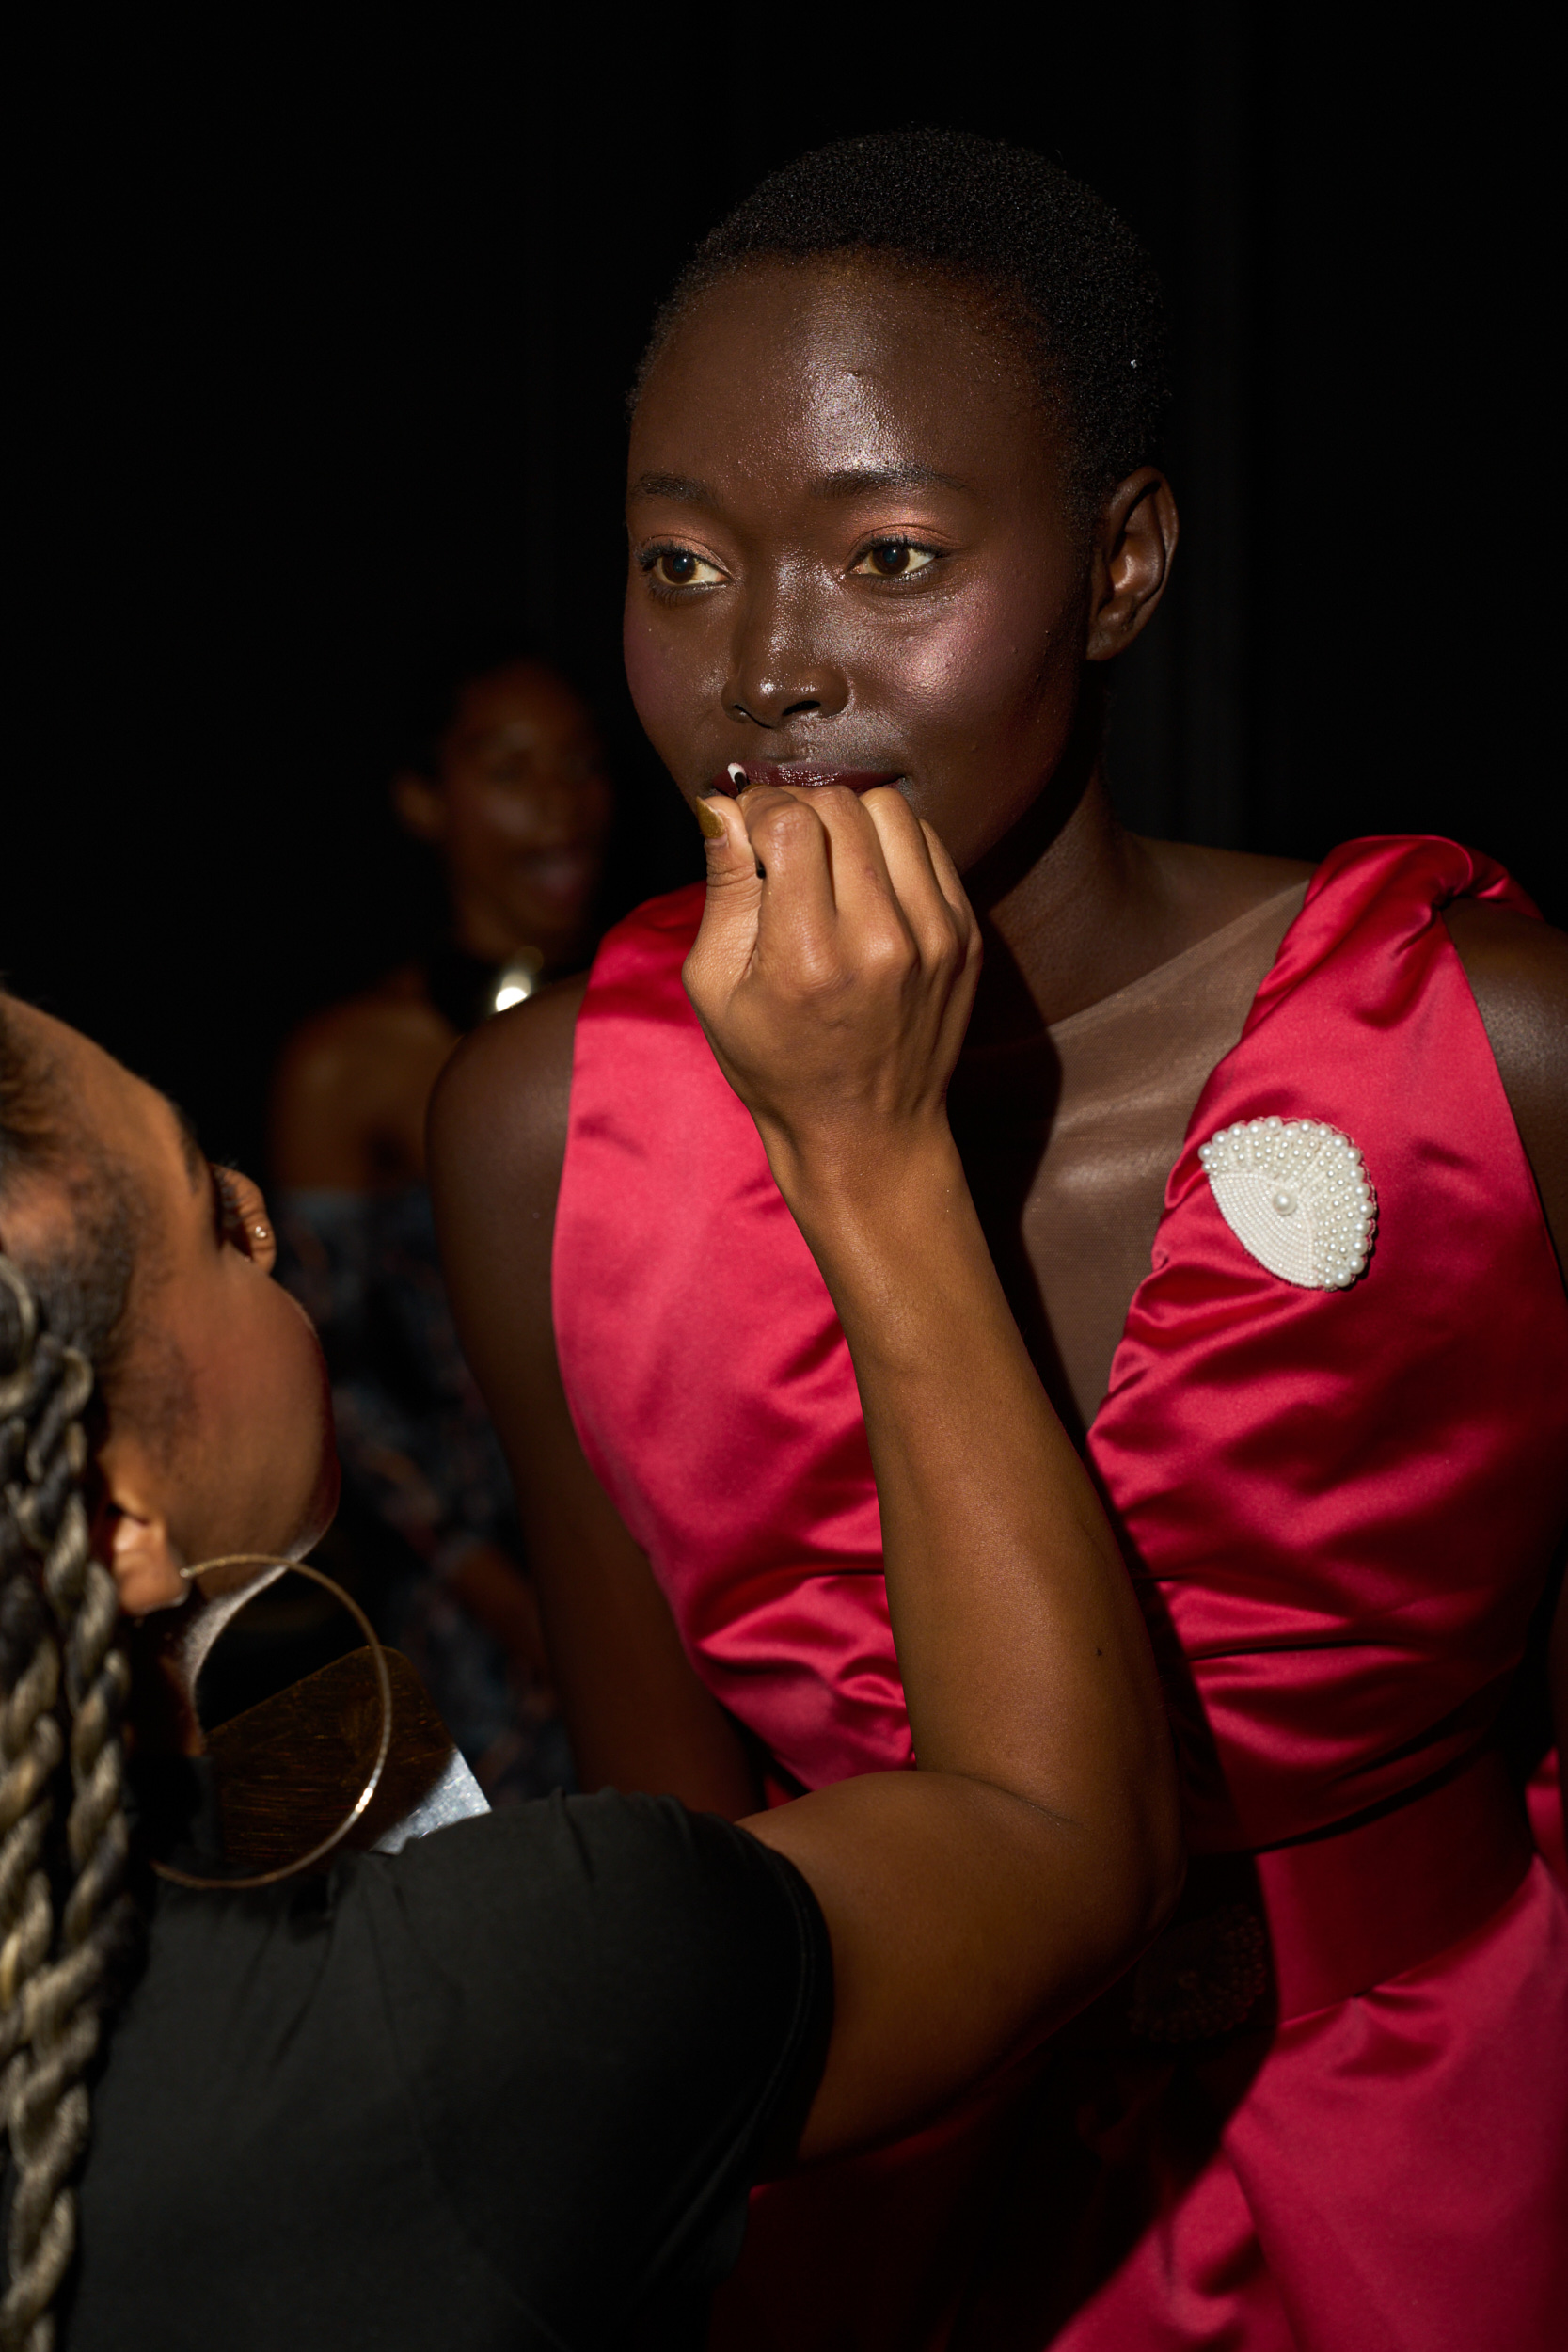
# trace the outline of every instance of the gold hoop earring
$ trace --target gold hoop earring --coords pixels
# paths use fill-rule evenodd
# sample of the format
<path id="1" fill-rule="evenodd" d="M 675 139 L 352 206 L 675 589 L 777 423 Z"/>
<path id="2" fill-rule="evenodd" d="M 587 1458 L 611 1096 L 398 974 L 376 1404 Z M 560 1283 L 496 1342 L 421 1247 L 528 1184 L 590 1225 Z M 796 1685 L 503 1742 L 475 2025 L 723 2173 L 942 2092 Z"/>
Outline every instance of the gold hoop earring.
<path id="1" fill-rule="evenodd" d="M 381 1782 L 390 1750 L 393 1717 L 392 1689 L 384 1651 L 364 1611 L 337 1581 L 313 1565 L 271 1555 L 241 1554 L 219 1557 L 179 1571 L 190 1582 L 215 1569 L 234 1566 L 271 1567 L 299 1573 L 329 1593 L 348 1610 L 362 1631 L 373 1663 L 381 1712 L 380 1732 L 373 1764 L 354 1804 L 336 1828 L 304 1855 L 280 1867 L 247 1875 L 217 1878 L 198 1876 L 155 1859 L 151 1866 L 157 1875 L 178 1885 L 200 1890 L 243 1891 L 266 1886 L 298 1874 L 317 1865 L 347 1837 L 368 1809 Z"/>

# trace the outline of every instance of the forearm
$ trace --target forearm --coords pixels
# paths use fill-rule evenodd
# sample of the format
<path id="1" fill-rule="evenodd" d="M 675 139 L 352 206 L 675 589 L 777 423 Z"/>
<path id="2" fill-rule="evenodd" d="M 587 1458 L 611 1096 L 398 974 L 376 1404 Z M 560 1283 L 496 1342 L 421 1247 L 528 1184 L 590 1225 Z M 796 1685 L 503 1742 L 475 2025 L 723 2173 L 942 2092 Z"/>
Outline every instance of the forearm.
<path id="1" fill-rule="evenodd" d="M 722 1065 L 755 1119 L 777 1180 L 832 1294 L 855 1364 L 879 1496 L 889 1598 L 921 1772 L 870 1776 L 805 1797 L 749 1824 L 756 1836 L 789 1854 L 817 1893 L 834 1946 L 834 2035 L 803 2145 L 816 2154 L 906 2123 L 1094 1994 L 1159 1925 L 1180 1883 L 1174 1764 L 1143 1624 L 1109 1527 L 1029 1363 L 981 1234 L 942 1106 L 979 965 L 978 931 L 950 860 L 896 791 L 768 794 L 707 811 L 711 891 L 686 981 Z"/>
<path id="2" fill-rule="evenodd" d="M 1168 1757 L 1147 1636 L 1129 1580 L 1097 1498 L 1038 1382 L 998 1280 L 944 1120 L 898 1152 L 840 1155 L 809 1168 L 780 1148 L 781 1182 L 835 1301 L 855 1364 L 877 1478 L 892 1613 L 921 1764 L 983 1779 L 1085 1825 L 1125 1828 L 1129 1809 L 1155 1840 L 1172 1835 Z"/>
<path id="3" fill-rule="evenodd" d="M 1180 1885 L 1180 1842 L 1171 1751 L 1141 1615 L 1100 1504 L 1041 1389 L 1000 1288 L 945 1122 L 910 1150 L 806 1169 L 776 1143 L 775 1170 L 833 1295 L 854 1359 L 879 1490 L 890 1604 L 921 1772 L 864 1778 L 819 1792 L 750 1825 L 805 1871 L 834 1935 L 834 2040 L 801 2151 L 823 2155 L 927 2113 L 1030 2037 L 1063 2024 L 1155 1931 Z"/>

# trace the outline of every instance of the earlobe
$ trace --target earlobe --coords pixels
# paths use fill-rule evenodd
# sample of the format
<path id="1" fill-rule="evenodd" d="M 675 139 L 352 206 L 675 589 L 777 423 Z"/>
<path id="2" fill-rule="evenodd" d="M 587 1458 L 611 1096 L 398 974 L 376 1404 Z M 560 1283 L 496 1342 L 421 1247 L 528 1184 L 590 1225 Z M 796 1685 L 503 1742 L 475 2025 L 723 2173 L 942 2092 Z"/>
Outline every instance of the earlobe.
<path id="1" fill-rule="evenodd" d="M 447 810 L 444 793 L 427 779 L 411 771 L 404 771 L 395 775 L 391 787 L 393 808 L 400 823 L 418 839 L 432 844 L 438 843 L 445 833 Z"/>
<path id="2" fill-rule="evenodd" d="M 1164 477 L 1153 468 L 1141 469 L 1119 485 L 1101 512 L 1095 570 L 1099 594 L 1088 629 L 1085 659 L 1096 661 L 1111 660 L 1126 648 L 1152 616 L 1163 596 L 1179 536 L 1179 521 L 1174 497 Z"/>

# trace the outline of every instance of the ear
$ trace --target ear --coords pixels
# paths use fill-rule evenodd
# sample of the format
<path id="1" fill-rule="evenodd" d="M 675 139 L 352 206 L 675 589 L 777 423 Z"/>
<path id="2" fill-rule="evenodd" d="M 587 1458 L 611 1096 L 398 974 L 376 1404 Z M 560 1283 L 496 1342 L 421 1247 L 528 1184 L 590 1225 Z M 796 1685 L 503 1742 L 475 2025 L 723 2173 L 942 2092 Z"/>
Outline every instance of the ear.
<path id="1" fill-rule="evenodd" d="M 397 817 L 404 828 L 418 839 L 435 845 L 444 837 L 448 814 L 445 794 L 428 779 L 412 771 L 402 771 L 395 775 L 391 787 L 392 804 Z"/>
<path id="2" fill-rule="evenodd" d="M 1141 469 L 1122 482 L 1102 506 L 1097 526 L 1092 578 L 1092 601 L 1085 657 L 1093 662 L 1112 660 L 1129 645 L 1151 617 L 1163 595 L 1179 536 L 1179 521 L 1174 497 L 1164 477 L 1153 468 Z"/>
<path id="3" fill-rule="evenodd" d="M 191 1589 L 180 1572 L 182 1562 L 162 1512 L 141 1497 L 142 1508 L 134 1507 L 128 1496 L 140 1493 L 136 1479 L 117 1473 L 109 1461 L 100 1456 L 105 1487 L 91 1529 L 91 1549 L 112 1571 L 123 1613 L 136 1618 L 183 1603 Z"/>

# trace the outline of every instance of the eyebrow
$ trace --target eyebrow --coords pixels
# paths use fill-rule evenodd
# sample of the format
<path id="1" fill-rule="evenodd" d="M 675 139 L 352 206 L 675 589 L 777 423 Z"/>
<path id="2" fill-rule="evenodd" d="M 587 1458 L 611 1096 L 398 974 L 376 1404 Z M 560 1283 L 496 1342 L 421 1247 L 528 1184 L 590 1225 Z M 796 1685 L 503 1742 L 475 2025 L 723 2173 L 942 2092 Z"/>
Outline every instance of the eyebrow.
<path id="1" fill-rule="evenodd" d="M 963 491 L 969 486 L 959 479 L 917 461 L 895 465 L 841 469 L 817 477 L 807 485 L 810 496 L 827 500 L 863 495 L 871 492 L 942 488 Z M 696 479 L 670 473 L 645 471 L 630 485 L 629 497 L 661 498 L 687 504 L 717 507 L 722 502 L 713 487 Z"/>
<path id="2" fill-rule="evenodd" d="M 915 460 L 900 465 L 842 469 L 814 480 L 809 486 L 813 497 L 828 498 L 846 497 L 874 491 L 895 491 L 939 487 L 962 491 L 968 487 L 961 480 Z"/>
<path id="3" fill-rule="evenodd" d="M 717 494 L 706 485 L 689 477 L 655 471 L 644 471 L 631 485 L 627 496 L 663 498 L 685 503 L 714 506 L 719 503 Z"/>

